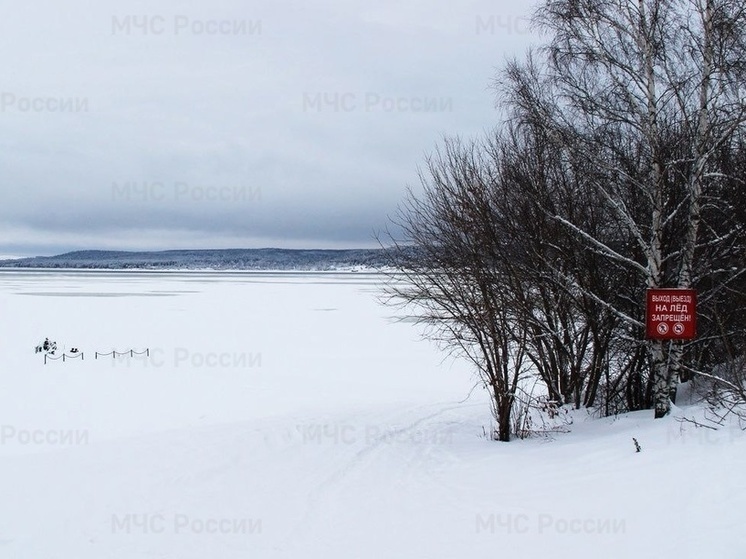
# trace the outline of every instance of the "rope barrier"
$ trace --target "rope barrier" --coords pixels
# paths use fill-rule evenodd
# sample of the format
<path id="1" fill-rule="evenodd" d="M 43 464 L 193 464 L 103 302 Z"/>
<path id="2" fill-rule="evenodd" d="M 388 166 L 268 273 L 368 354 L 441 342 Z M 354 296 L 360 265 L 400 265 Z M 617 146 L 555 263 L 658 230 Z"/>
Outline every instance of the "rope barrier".
<path id="1" fill-rule="evenodd" d="M 114 358 L 121 356 L 127 356 L 131 357 L 143 355 L 150 356 L 149 349 L 148 347 L 143 351 L 138 352 L 133 349 L 121 352 L 114 350 L 108 353 L 95 352 L 95 359 L 98 359 L 99 356 L 104 357 L 111 355 Z M 62 359 L 63 363 L 68 359 L 75 359 L 79 358 L 84 361 L 84 352 L 70 354 L 64 353 L 57 357 L 53 357 L 49 354 L 44 354 L 44 364 L 46 365 L 48 360 L 55 361 Z"/>
<path id="2" fill-rule="evenodd" d="M 64 353 L 57 357 L 52 357 L 48 354 L 44 354 L 44 364 L 46 365 L 48 360 L 56 361 L 62 359 L 63 363 L 68 359 L 75 359 L 79 358 L 84 361 L 84 353 L 82 352 L 72 354 L 68 354 Z"/>
<path id="3" fill-rule="evenodd" d="M 123 356 L 128 355 L 131 357 L 142 355 L 145 355 L 149 357 L 149 348 L 147 348 L 143 351 L 139 352 L 133 350 L 133 349 L 121 352 L 114 350 L 108 353 L 95 352 L 95 359 L 98 359 L 99 356 L 104 357 L 111 355 L 114 359 L 118 356 Z"/>

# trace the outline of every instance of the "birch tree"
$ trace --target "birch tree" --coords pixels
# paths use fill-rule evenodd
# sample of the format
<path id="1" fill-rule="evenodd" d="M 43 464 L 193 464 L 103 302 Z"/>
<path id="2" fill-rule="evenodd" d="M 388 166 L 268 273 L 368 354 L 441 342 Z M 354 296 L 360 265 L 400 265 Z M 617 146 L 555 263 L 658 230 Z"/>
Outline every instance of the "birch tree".
<path id="1" fill-rule="evenodd" d="M 709 380 L 723 359 L 740 364 L 746 352 L 746 91 L 746 20 L 744 0 L 544 0 L 534 20 L 549 37 L 547 46 L 507 66 L 496 81 L 508 119 L 486 141 L 465 143 L 453 138 L 427 162 L 421 193 L 409 192 L 396 221 L 405 238 L 388 249 L 389 263 L 395 270 L 387 293 L 428 327 L 426 335 L 472 361 L 492 399 L 497 440 L 510 440 L 511 414 L 523 379 L 532 376 L 545 384 L 547 397 L 560 405 L 603 406 L 604 413 L 653 407 L 656 419 L 669 413 L 679 377 L 699 374 Z M 659 287 L 696 288 L 700 294 L 699 340 L 686 344 L 644 340 L 644 290 Z"/>
<path id="2" fill-rule="evenodd" d="M 542 129 L 570 159 L 594 161 L 599 171 L 588 178 L 595 194 L 624 229 L 625 236 L 634 244 L 617 243 L 588 231 L 585 226 L 561 214 L 553 216 L 597 254 L 636 273 L 641 288 L 670 287 L 696 287 L 709 252 L 736 232 L 724 232 L 724 237 L 701 242 L 703 202 L 724 178 L 715 158 L 720 148 L 735 141 L 744 131 L 744 38 L 746 19 L 742 0 L 548 0 L 539 8 L 534 21 L 550 36 L 549 45 L 527 61 L 510 65 L 500 81 L 505 100 L 517 120 Z M 682 346 L 659 341 L 649 341 L 655 417 L 663 417 L 670 411 L 670 397 L 682 365 Z M 640 332 L 643 313 L 630 314 L 590 289 L 587 295 L 609 305 L 616 316 Z"/>

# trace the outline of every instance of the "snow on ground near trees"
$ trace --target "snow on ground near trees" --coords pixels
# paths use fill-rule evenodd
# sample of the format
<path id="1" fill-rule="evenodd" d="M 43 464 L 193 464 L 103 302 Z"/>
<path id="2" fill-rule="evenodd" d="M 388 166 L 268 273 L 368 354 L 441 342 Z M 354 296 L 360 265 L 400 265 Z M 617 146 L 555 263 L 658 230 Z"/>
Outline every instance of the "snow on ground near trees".
<path id="1" fill-rule="evenodd" d="M 488 441 L 481 435 L 490 422 L 488 400 L 478 391 L 464 401 L 475 382 L 466 363 L 447 361 L 432 344 L 419 341 L 417 326 L 392 320 L 394 311 L 376 303 L 376 276 L 345 274 L 35 272 L 1 271 L 0 290 L 0 558 L 75 559 L 126 558 L 356 558 L 745 557 L 746 440 L 735 426 L 715 432 L 679 422 L 676 417 L 702 415 L 698 408 L 677 408 L 675 416 L 654 422 L 650 411 L 597 420 L 577 411 L 570 433 L 505 444 Z M 48 336 L 61 347 L 82 349 L 85 359 L 44 363 L 33 347 Z M 94 352 L 150 348 L 150 357 L 94 357 Z M 643 446 L 635 454 L 632 436 Z"/>

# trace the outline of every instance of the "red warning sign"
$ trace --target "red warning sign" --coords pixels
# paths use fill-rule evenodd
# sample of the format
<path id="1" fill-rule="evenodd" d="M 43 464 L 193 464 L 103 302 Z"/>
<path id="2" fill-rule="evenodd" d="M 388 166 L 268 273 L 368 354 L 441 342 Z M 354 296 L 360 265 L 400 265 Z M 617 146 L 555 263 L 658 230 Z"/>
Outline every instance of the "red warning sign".
<path id="1" fill-rule="evenodd" d="M 697 295 L 695 290 L 687 289 L 648 289 L 646 307 L 646 335 L 648 339 L 654 339 L 681 340 L 696 338 L 696 317 Z"/>

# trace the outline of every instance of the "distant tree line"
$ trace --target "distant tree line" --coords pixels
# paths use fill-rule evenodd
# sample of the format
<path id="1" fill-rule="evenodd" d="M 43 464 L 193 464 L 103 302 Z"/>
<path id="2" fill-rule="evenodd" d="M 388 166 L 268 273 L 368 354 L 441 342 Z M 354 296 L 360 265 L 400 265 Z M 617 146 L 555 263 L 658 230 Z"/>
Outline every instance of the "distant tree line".
<path id="1" fill-rule="evenodd" d="M 317 250 L 303 249 L 204 249 L 200 250 L 179 250 L 140 252 L 112 251 L 77 251 L 49 257 L 37 257 L 6 260 L 0 260 L 0 268 L 62 268 L 85 269 L 144 269 L 149 270 L 172 269 L 259 270 L 328 271 L 351 269 L 375 269 L 384 265 L 385 261 L 380 249 L 321 249 Z"/>
<path id="2" fill-rule="evenodd" d="M 746 4 L 735 0 L 544 0 L 533 21 L 549 37 L 546 45 L 507 65 L 495 81 L 499 106 L 507 116 L 492 135 L 480 140 L 447 139 L 429 159 L 421 175 L 422 189 L 410 190 L 394 220 L 404 236 L 389 242 L 388 261 L 394 271 L 388 289 L 391 301 L 411 310 L 428 329 L 427 335 L 472 361 L 490 394 L 496 426 L 493 438 L 503 441 L 511 439 L 515 409 L 528 383 L 539 381 L 546 399 L 558 406 L 593 407 L 606 414 L 653 408 L 655 417 L 667 415 L 681 380 L 706 379 L 724 401 L 738 401 L 743 395 L 746 346 L 746 53 Z M 645 290 L 658 287 L 695 288 L 699 296 L 698 337 L 690 343 L 644 340 Z"/>

